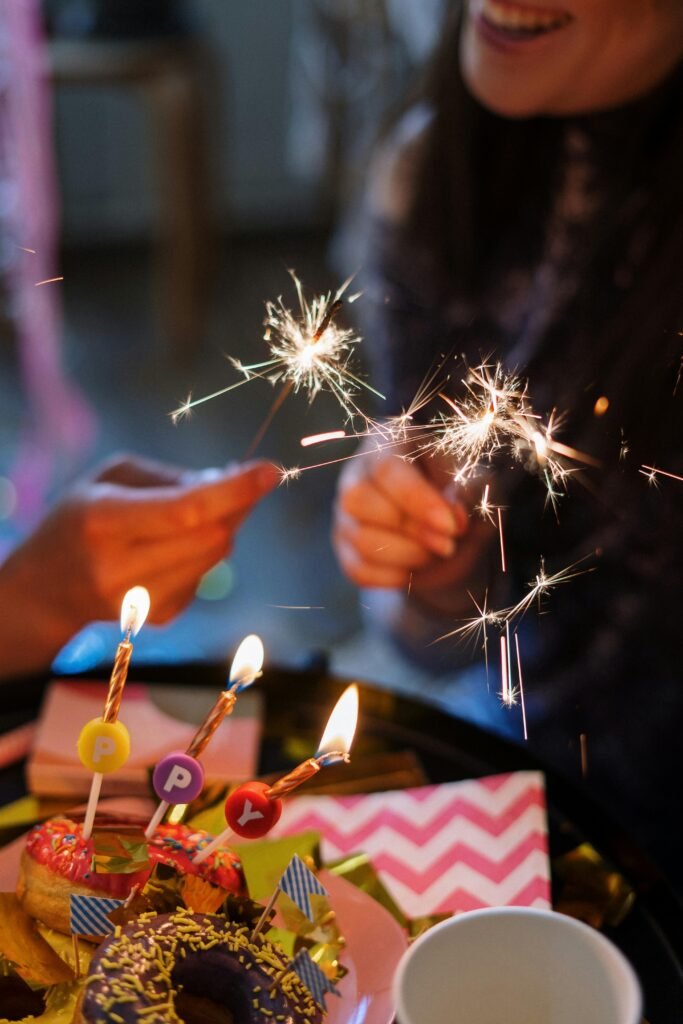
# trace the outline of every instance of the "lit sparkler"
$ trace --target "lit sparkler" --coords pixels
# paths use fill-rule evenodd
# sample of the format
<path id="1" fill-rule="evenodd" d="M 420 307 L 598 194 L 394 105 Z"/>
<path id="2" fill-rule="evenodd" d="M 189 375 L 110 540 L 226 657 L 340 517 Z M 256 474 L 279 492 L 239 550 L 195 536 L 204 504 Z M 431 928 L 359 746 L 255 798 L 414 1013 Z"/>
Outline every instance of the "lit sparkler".
<path id="1" fill-rule="evenodd" d="M 570 463 L 577 462 L 598 466 L 596 460 L 557 440 L 554 435 L 561 422 L 553 412 L 546 423 L 534 412 L 528 397 L 528 384 L 518 375 L 505 373 L 500 363 L 491 364 L 485 362 L 469 370 L 463 381 L 466 395 L 458 400 L 438 391 L 451 410 L 448 414 L 441 413 L 427 425 L 417 428 L 422 434 L 416 439 L 414 455 L 444 455 L 454 460 L 454 481 L 462 483 L 470 481 L 502 451 L 509 453 L 515 461 L 538 472 L 545 483 L 548 503 L 555 509 L 569 477 L 576 470 Z M 486 490 L 478 511 L 488 518 L 488 496 Z"/>
<path id="2" fill-rule="evenodd" d="M 270 357 L 264 361 L 247 365 L 232 357 L 230 361 L 244 379 L 198 399 L 188 399 L 171 416 L 176 421 L 198 405 L 220 396 L 254 379 L 267 379 L 273 384 L 282 383 L 287 392 L 306 390 L 310 403 L 324 389 L 335 396 L 349 420 L 359 416 L 367 423 L 367 418 L 354 400 L 362 388 L 380 397 L 384 397 L 355 373 L 352 367 L 354 349 L 362 339 L 353 329 L 339 326 L 334 320 L 343 304 L 343 297 L 351 282 L 351 277 L 334 293 L 330 292 L 309 302 L 304 296 L 301 283 L 294 272 L 290 271 L 296 290 L 299 304 L 298 313 L 292 312 L 281 298 L 267 302 L 264 339 L 270 347 Z M 344 300 L 349 303 L 358 299 L 358 292 Z"/>
<path id="3" fill-rule="evenodd" d="M 466 391 L 464 399 L 455 400 L 439 392 L 453 412 L 449 416 L 442 414 L 432 422 L 439 429 L 432 447 L 434 451 L 452 456 L 458 468 L 456 478 L 461 481 L 469 480 L 484 462 L 490 462 L 495 454 L 517 435 L 517 431 L 512 429 L 516 416 L 526 412 L 526 386 L 517 376 L 505 374 L 500 363 L 493 366 L 483 364 L 470 370 L 463 382 Z"/>
<path id="4" fill-rule="evenodd" d="M 576 568 L 586 559 L 582 559 L 552 574 L 546 572 L 543 559 L 534 580 L 529 582 L 529 592 L 519 601 L 513 605 L 496 610 L 488 608 L 488 591 L 481 605 L 476 600 L 471 593 L 469 595 L 477 611 L 477 615 L 463 620 L 461 625 L 437 638 L 437 642 L 455 637 L 464 641 L 472 640 L 476 645 L 480 640 L 488 668 L 488 629 L 492 628 L 502 632 L 511 624 L 523 617 L 536 600 L 540 601 L 543 596 L 549 594 L 557 587 L 581 575 L 594 571 L 592 567 L 581 569 Z"/>

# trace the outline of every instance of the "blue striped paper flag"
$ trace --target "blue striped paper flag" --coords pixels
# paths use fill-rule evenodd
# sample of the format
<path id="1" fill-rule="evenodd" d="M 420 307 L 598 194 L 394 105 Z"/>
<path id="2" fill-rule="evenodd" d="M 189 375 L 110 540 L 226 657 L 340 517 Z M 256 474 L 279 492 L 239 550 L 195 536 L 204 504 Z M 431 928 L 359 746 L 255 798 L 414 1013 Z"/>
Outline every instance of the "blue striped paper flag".
<path id="1" fill-rule="evenodd" d="M 335 986 L 312 959 L 306 949 L 301 949 L 292 962 L 292 968 L 297 974 L 303 983 L 309 990 L 313 998 L 325 1010 L 325 993 L 330 992 L 340 997 L 340 995 Z"/>
<path id="2" fill-rule="evenodd" d="M 70 894 L 70 925 L 72 933 L 78 935 L 93 935 L 97 936 L 111 934 L 114 930 L 114 926 L 107 916 L 109 912 L 122 905 L 123 901 L 118 899 Z"/>
<path id="3" fill-rule="evenodd" d="M 299 856 L 295 854 L 282 876 L 278 887 L 288 895 L 307 918 L 312 921 L 313 917 L 309 896 L 313 893 L 323 896 L 327 896 L 327 891 L 318 880 L 314 874 L 309 870 Z"/>

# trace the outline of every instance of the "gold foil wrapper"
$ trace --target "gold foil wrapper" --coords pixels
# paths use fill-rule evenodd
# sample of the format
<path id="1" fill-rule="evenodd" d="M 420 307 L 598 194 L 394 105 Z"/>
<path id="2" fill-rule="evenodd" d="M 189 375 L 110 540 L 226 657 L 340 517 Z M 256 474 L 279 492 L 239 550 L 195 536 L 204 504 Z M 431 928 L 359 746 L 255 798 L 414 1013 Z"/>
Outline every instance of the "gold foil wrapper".
<path id="1" fill-rule="evenodd" d="M 224 806 L 227 797 L 233 786 L 222 784 L 211 784 L 205 788 L 200 796 L 188 806 L 183 819 L 188 826 L 194 829 L 203 830 L 213 835 L 219 835 L 226 827 Z"/>
<path id="2" fill-rule="evenodd" d="M 553 873 L 557 883 L 558 895 L 555 901 L 555 909 L 597 928 L 617 926 L 623 921 L 633 905 L 635 898 L 635 892 L 621 874 L 611 868 L 596 850 L 589 843 L 584 843 L 553 861 Z"/>
<path id="3" fill-rule="evenodd" d="M 141 898 L 149 901 L 150 908 L 158 913 L 170 913 L 180 907 L 184 906 L 182 891 L 184 876 L 179 870 L 172 866 L 157 862 L 152 871 L 140 894 Z"/>
<path id="4" fill-rule="evenodd" d="M 287 933 L 293 936 L 291 955 L 294 956 L 303 948 L 307 949 L 311 958 L 321 969 L 331 981 L 338 981 L 346 972 L 339 961 L 346 946 L 346 942 L 340 930 L 336 915 L 327 898 L 316 893 L 309 896 L 314 921 L 309 920 L 289 898 L 286 894 L 281 893 L 278 899 L 278 908 Z"/>
<path id="5" fill-rule="evenodd" d="M 140 891 L 135 893 L 125 904 L 112 911 L 108 916 L 114 924 L 125 925 L 144 913 L 170 913 L 182 906 L 196 913 L 222 913 L 228 920 L 242 922 L 253 928 L 264 908 L 247 897 L 240 897 L 195 875 L 186 875 L 170 865 L 157 863 L 148 880 Z"/>
<path id="6" fill-rule="evenodd" d="M 254 930 L 264 911 L 264 906 L 248 897 L 237 896 L 233 893 L 228 893 L 220 910 L 229 921 L 243 923 L 247 925 L 250 931 Z M 273 909 L 267 920 L 271 920 L 275 913 Z"/>
<path id="7" fill-rule="evenodd" d="M 432 927 L 441 922 L 453 916 L 450 912 L 446 912 L 409 919 L 407 928 L 410 941 L 413 941 L 418 938 Z"/>
<path id="8" fill-rule="evenodd" d="M 93 871 L 99 874 L 113 873 L 120 874 L 131 874 L 147 868 L 149 864 L 148 848 L 143 829 L 136 826 L 114 825 L 110 826 L 95 827 L 92 834 L 94 852 L 92 860 Z"/>
<path id="9" fill-rule="evenodd" d="M 113 910 L 107 915 L 113 924 L 122 926 L 129 923 L 143 913 L 155 912 L 159 914 L 170 913 L 185 905 L 182 893 L 185 876 L 172 866 L 157 862 L 143 887 L 131 897 L 121 906 Z"/>
<path id="10" fill-rule="evenodd" d="M 327 898 L 311 893 L 310 900 L 314 921 L 308 920 L 286 894 L 281 892 L 278 897 L 279 925 L 268 929 L 268 937 L 280 943 L 287 954 L 293 957 L 302 948 L 306 948 L 312 958 L 332 981 L 340 979 L 345 971 L 339 960 L 345 944 L 337 922 L 336 915 Z M 264 903 L 270 898 L 292 857 L 297 854 L 312 871 L 316 872 L 321 866 L 319 833 L 312 831 L 280 839 L 246 843 L 237 847 L 250 895 Z"/>
<path id="11" fill-rule="evenodd" d="M 226 899 L 226 891 L 196 875 L 185 875 L 181 881 L 180 892 L 183 902 L 187 909 L 199 913 L 215 914 L 224 904 Z"/>
<path id="12" fill-rule="evenodd" d="M 125 901 L 125 903 L 111 911 L 106 915 L 113 924 L 123 927 L 132 922 L 138 917 L 143 914 L 153 912 L 155 909 L 149 898 L 137 891 Z"/>
<path id="13" fill-rule="evenodd" d="M 35 922 L 24 910 L 15 893 L 0 893 L 0 955 L 27 984 L 36 987 L 47 987 L 63 983 L 69 983 L 75 980 L 74 972 L 39 933 Z"/>

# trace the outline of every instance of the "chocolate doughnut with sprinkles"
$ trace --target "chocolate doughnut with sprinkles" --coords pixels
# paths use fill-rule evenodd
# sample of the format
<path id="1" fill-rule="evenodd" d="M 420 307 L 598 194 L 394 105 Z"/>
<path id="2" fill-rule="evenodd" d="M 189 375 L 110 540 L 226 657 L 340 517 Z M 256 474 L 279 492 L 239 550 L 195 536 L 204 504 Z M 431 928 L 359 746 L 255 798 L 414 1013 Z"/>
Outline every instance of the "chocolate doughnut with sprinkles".
<path id="1" fill-rule="evenodd" d="M 248 924 L 232 923 L 219 915 L 195 914 L 183 908 L 166 915 L 145 914 L 124 928 L 117 927 L 115 934 L 99 947 L 92 962 L 74 1024 L 257 1024 L 321 1024 L 323 1012 L 291 967 L 291 958 L 259 933 L 252 941 Z"/>

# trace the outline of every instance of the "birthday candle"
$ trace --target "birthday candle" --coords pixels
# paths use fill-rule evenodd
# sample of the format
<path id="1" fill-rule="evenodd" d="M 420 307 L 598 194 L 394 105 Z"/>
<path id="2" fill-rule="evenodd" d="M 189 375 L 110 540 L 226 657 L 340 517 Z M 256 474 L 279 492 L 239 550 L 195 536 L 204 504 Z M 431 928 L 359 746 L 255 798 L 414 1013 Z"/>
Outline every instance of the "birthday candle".
<path id="1" fill-rule="evenodd" d="M 270 787 L 267 792 L 268 799 L 278 799 L 286 795 L 315 775 L 323 768 L 338 763 L 348 763 L 350 759 L 348 752 L 355 733 L 358 714 L 358 687 L 353 683 L 343 693 L 330 716 L 315 756 L 304 761 Z"/>
<path id="2" fill-rule="evenodd" d="M 355 733 L 358 715 L 358 687 L 354 683 L 345 690 L 332 711 L 315 756 L 304 761 L 271 786 L 266 783 L 254 781 L 241 785 L 228 796 L 225 806 L 227 828 L 194 856 L 193 863 L 201 863 L 216 850 L 225 845 L 229 837 L 234 833 L 244 838 L 261 838 L 277 823 L 281 813 L 281 797 L 288 794 L 319 772 L 322 768 L 338 763 L 348 763 L 350 759 L 349 752 Z"/>
<path id="3" fill-rule="evenodd" d="M 221 692 L 213 707 L 195 734 L 185 752 L 175 751 L 165 756 L 156 766 L 153 777 L 153 785 L 160 802 L 146 829 L 145 836 L 150 838 L 171 804 L 188 803 L 201 792 L 204 776 L 203 769 L 198 759 L 224 718 L 232 712 L 239 694 L 253 683 L 260 675 L 264 657 L 263 645 L 259 637 L 253 634 L 246 637 L 239 646 L 233 660 L 226 689 Z"/>
<path id="4" fill-rule="evenodd" d="M 80 734 L 77 747 L 79 757 L 84 766 L 94 772 L 83 827 L 83 838 L 87 840 L 91 835 L 102 783 L 103 775 L 119 768 L 127 761 L 130 749 L 130 741 L 128 731 L 123 723 L 118 721 L 118 715 L 133 648 L 131 637 L 137 635 L 148 615 L 150 604 L 149 594 L 145 587 L 137 586 L 125 593 L 121 608 L 121 630 L 124 636 L 117 649 L 102 717 L 91 720 L 83 728 Z"/>

